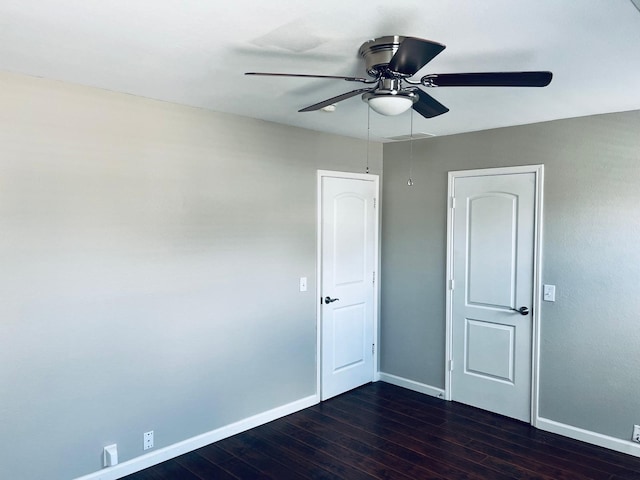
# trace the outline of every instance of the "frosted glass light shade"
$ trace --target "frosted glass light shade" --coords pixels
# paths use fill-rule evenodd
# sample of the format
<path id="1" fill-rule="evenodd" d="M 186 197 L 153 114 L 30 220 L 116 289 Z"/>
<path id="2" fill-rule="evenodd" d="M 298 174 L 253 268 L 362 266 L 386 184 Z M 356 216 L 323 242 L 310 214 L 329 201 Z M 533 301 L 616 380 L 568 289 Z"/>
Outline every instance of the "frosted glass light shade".
<path id="1" fill-rule="evenodd" d="M 413 100 L 409 97 L 393 95 L 385 95 L 383 96 L 374 96 L 368 99 L 368 103 L 373 110 L 382 115 L 391 116 L 400 114 L 408 110 L 413 104 Z"/>

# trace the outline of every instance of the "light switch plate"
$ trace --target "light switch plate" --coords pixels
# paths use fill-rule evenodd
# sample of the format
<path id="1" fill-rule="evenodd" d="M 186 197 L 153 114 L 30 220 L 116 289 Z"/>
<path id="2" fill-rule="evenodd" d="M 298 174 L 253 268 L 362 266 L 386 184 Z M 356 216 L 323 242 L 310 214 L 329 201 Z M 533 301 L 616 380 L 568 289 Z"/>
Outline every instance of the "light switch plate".
<path id="1" fill-rule="evenodd" d="M 543 300 L 546 301 L 551 302 L 555 302 L 555 285 L 543 285 Z"/>
<path id="2" fill-rule="evenodd" d="M 306 292 L 307 290 L 307 277 L 300 277 L 300 281 L 299 286 L 300 292 Z"/>

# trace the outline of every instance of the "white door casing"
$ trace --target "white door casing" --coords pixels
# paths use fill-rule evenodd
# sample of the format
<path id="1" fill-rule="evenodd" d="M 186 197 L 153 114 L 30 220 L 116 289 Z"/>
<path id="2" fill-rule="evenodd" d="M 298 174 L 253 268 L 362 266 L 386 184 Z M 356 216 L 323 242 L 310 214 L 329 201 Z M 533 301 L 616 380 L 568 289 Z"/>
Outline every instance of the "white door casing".
<path id="1" fill-rule="evenodd" d="M 319 205 L 319 304 L 320 385 L 321 399 L 325 400 L 366 383 L 373 381 L 377 356 L 375 351 L 377 324 L 377 298 L 375 280 L 375 273 L 377 269 L 378 215 L 376 201 L 378 194 L 378 177 L 373 175 L 330 172 L 318 172 Z M 326 302 L 326 297 L 338 300 Z"/>
<path id="2" fill-rule="evenodd" d="M 539 271 L 539 248 L 542 166 L 532 166 L 450 173 L 450 199 L 448 234 L 447 349 L 448 366 L 446 392 L 448 398 L 528 422 L 535 421 L 537 414 L 537 326 Z M 522 306 L 530 312 L 526 315 L 515 312 Z"/>

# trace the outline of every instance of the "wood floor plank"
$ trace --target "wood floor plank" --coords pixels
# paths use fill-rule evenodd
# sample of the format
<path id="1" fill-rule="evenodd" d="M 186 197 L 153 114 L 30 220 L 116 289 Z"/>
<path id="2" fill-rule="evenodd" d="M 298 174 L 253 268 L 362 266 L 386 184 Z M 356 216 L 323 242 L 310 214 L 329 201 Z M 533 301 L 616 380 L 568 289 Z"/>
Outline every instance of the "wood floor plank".
<path id="1" fill-rule="evenodd" d="M 290 440 L 279 438 L 275 435 L 267 433 L 251 430 L 245 433 L 254 443 L 254 446 L 273 458 L 279 458 L 287 467 L 309 479 L 316 480 L 332 480 L 337 477 L 322 466 L 316 464 L 312 462 L 305 456 L 301 456 L 289 449 L 283 447 L 282 442 Z"/>
<path id="2" fill-rule="evenodd" d="M 426 469 L 445 478 L 454 478 L 462 480 L 479 480 L 484 477 L 467 472 L 443 461 L 439 457 L 438 452 L 431 448 L 426 444 L 412 439 L 396 432 L 389 430 L 384 431 L 380 428 L 368 429 L 360 423 L 354 425 L 349 418 L 338 418 L 331 416 L 329 412 L 309 409 L 304 412 L 306 418 L 334 429 L 352 437 L 357 438 L 378 449 L 386 451 L 406 461 Z"/>
<path id="3" fill-rule="evenodd" d="M 640 458 L 609 450 L 536 429 L 527 424 L 469 406 L 446 401 L 377 381 L 310 408 L 202 448 L 129 476 L 126 480 L 242 480 L 246 479 L 311 480 L 343 479 L 348 480 L 431 480 L 640 480 Z"/>
<path id="4" fill-rule="evenodd" d="M 249 434 L 243 433 L 228 438 L 218 442 L 218 446 L 224 450 L 241 459 L 246 463 L 251 465 L 262 473 L 277 478 L 286 478 L 292 480 L 304 480 L 309 478 L 298 473 L 277 460 L 278 457 L 273 457 L 260 449 L 260 442 Z"/>
<path id="5" fill-rule="evenodd" d="M 361 428 L 371 433 L 396 442 L 423 454 L 433 456 L 457 466 L 461 460 L 479 463 L 485 459 L 486 455 L 466 447 L 460 443 L 456 443 L 456 439 L 448 438 L 444 435 L 439 436 L 426 428 L 422 429 L 414 425 L 409 425 L 398 422 L 388 416 L 380 417 L 365 411 L 353 412 L 348 412 L 333 405 L 324 405 L 321 412 L 325 415 Z"/>
<path id="6" fill-rule="evenodd" d="M 174 460 L 169 460 L 169 461 L 162 463 L 160 468 L 156 467 L 152 467 L 125 477 L 126 480 L 165 480 L 169 479 L 194 480 L 202 480 Z"/>
<path id="7" fill-rule="evenodd" d="M 366 452 L 358 451 L 360 446 L 352 442 L 352 446 L 356 449 L 345 448 L 339 443 L 341 439 L 336 435 L 331 435 L 327 438 L 306 429 L 298 427 L 287 422 L 287 417 L 285 417 L 285 421 L 276 423 L 272 426 L 279 431 L 306 443 L 322 452 L 335 458 L 339 458 L 351 466 L 380 479 L 411 480 L 411 477 L 403 474 L 393 468 L 386 465 L 374 455 L 367 455 L 372 451 Z"/>
<path id="8" fill-rule="evenodd" d="M 403 449 L 403 455 L 397 455 L 402 448 L 388 441 L 376 442 L 374 436 L 362 431 L 350 430 L 346 432 L 344 428 L 336 428 L 336 424 L 326 421 L 310 418 L 310 415 L 297 415 L 288 417 L 287 421 L 291 424 L 333 441 L 342 447 L 370 458 L 374 458 L 395 472 L 414 478 L 425 478 L 440 479 L 444 478 L 430 468 L 425 457 L 408 449 Z M 412 456 L 411 460 L 406 459 L 405 456 Z"/>
<path id="9" fill-rule="evenodd" d="M 218 480 L 237 480 L 237 478 L 224 470 L 216 464 L 211 462 L 195 452 L 191 452 L 175 458 L 175 461 L 195 475 L 198 479 L 203 480 L 215 479 Z"/>
<path id="10" fill-rule="evenodd" d="M 534 441 L 521 435 L 501 430 L 496 426 L 490 426 L 480 423 L 475 423 L 472 421 L 450 420 L 451 428 L 458 429 L 465 428 L 472 431 L 478 436 L 482 437 L 481 441 L 490 444 L 507 447 L 524 452 L 529 454 L 533 451 L 540 455 L 546 456 L 548 462 L 554 462 L 560 460 L 568 455 L 572 456 L 572 461 L 590 469 L 596 474 L 599 472 L 603 475 L 608 474 L 626 474 L 631 473 L 624 467 L 619 464 L 613 464 L 595 457 L 587 454 L 578 447 L 568 451 L 563 449 L 554 447 Z"/>
<path id="11" fill-rule="evenodd" d="M 235 457 L 222 463 L 218 466 L 233 476 L 240 480 L 279 480 L 278 477 L 265 474 L 242 460 L 239 458 Z"/>
<path id="12" fill-rule="evenodd" d="M 453 441 L 461 442 L 464 445 L 477 454 L 482 451 L 484 458 L 480 461 L 486 465 L 489 463 L 484 459 L 493 455 L 502 460 L 514 455 L 513 451 L 507 449 L 499 451 L 497 448 L 491 449 L 491 444 L 485 445 L 475 439 L 470 433 L 463 428 L 455 429 L 444 428 L 440 425 L 435 427 L 429 427 L 429 424 L 421 424 L 422 420 L 416 420 L 420 416 L 417 411 L 413 413 L 405 407 L 397 411 L 392 409 L 392 406 L 386 405 L 383 414 L 386 418 L 391 419 L 409 426 L 414 425 L 414 427 L 431 428 L 431 433 L 436 436 L 440 435 Z M 555 469 L 551 471 L 546 471 L 543 469 L 544 463 L 534 461 L 525 457 L 518 457 L 519 459 L 527 461 L 519 462 L 521 466 L 526 468 L 526 470 L 518 473 L 522 478 L 534 471 L 539 477 L 543 472 L 545 476 L 558 480 L 564 477 L 564 472 L 560 469 Z M 509 471 L 512 476 L 514 473 L 508 462 L 499 462 L 491 461 L 491 465 L 500 471 Z M 471 453 L 466 453 L 467 458 L 473 457 Z M 366 410 L 368 407 L 364 406 L 360 403 L 361 408 Z M 485 435 L 480 435 L 481 440 Z M 499 463 L 503 464 L 498 469 Z"/>
<path id="13" fill-rule="evenodd" d="M 621 475 L 616 475 L 612 477 L 608 480 L 640 480 L 640 472 L 638 473 L 633 473 L 627 474 L 620 476 Z"/>
<path id="14" fill-rule="evenodd" d="M 563 468 L 568 464 L 556 449 L 550 452 L 545 446 L 541 449 L 528 438 L 528 431 L 533 428 L 521 422 L 491 414 L 492 417 L 504 421 L 505 429 L 499 429 L 500 433 L 496 436 L 496 427 L 493 422 L 487 423 L 477 421 L 472 414 L 458 415 L 450 414 L 445 425 L 438 427 L 432 427 L 432 432 L 436 433 L 443 431 L 450 435 L 457 431 L 456 437 L 467 446 L 500 459 L 511 456 L 520 460 L 520 465 L 537 472 L 543 472 L 546 476 L 559 479 L 564 478 L 575 478 L 578 474 L 585 479 L 607 479 L 612 473 L 611 466 L 596 462 L 588 458 L 581 458 L 581 463 L 570 462 L 568 471 Z M 393 412 L 393 406 L 386 404 L 385 408 L 386 412 Z M 353 397 L 343 401 L 354 402 Z M 360 404 L 362 409 L 372 408 Z M 414 417 L 421 417 L 416 411 Z M 392 417 L 392 413 L 387 413 L 388 417 Z M 422 422 L 416 419 L 412 422 Z M 553 463 L 553 468 L 547 467 Z M 415 404 L 415 408 L 422 408 Z M 412 415 L 407 415 L 408 420 Z M 495 461 L 490 462 L 495 466 Z"/>
<path id="15" fill-rule="evenodd" d="M 216 443 L 207 445 L 196 450 L 195 452 L 205 458 L 212 463 L 219 464 L 224 462 L 233 458 L 233 455 L 224 450 Z"/>
<path id="16" fill-rule="evenodd" d="M 396 392 L 389 398 L 377 393 L 380 389 L 375 391 L 371 390 L 356 389 L 347 397 L 354 402 L 365 402 L 377 407 L 391 409 L 398 413 L 404 414 L 411 417 L 417 415 L 422 421 L 436 426 L 444 424 L 447 420 L 446 412 L 432 408 L 446 401 L 435 399 L 430 403 L 416 402 L 410 397 L 406 399 L 399 399 Z"/>
<path id="17" fill-rule="evenodd" d="M 453 432 L 465 432 L 459 436 L 468 440 L 474 435 L 476 440 L 492 445 L 503 445 L 512 450 L 520 450 L 527 455 L 535 454 L 546 456 L 548 463 L 565 464 L 564 459 L 570 456 L 573 470 L 577 469 L 584 478 L 606 478 L 612 474 L 627 475 L 634 475 L 640 463 L 635 457 L 623 455 L 604 449 L 553 434 L 541 435 L 540 431 L 527 424 L 457 403 L 417 398 L 414 396 L 398 397 L 391 394 L 392 401 L 401 402 L 404 406 L 411 405 L 417 408 L 423 407 L 426 402 L 432 410 L 446 411 L 447 421 L 444 429 Z M 385 386 L 380 396 L 388 398 L 390 389 Z M 358 392 L 357 399 L 362 399 L 363 392 Z M 550 441 L 556 444 L 550 447 Z M 422 417 L 418 412 L 415 417 Z M 348 398 L 353 402 L 356 398 Z M 371 391 L 363 394 L 370 395 Z M 376 400 L 376 406 L 380 403 Z"/>
<path id="18" fill-rule="evenodd" d="M 376 477 L 365 472 L 344 461 L 341 455 L 335 456 L 326 453 L 314 445 L 310 445 L 289 434 L 284 433 L 274 428 L 281 422 L 277 421 L 261 427 L 257 430 L 269 432 L 273 438 L 280 438 L 281 444 L 280 444 L 284 451 L 290 451 L 303 457 L 308 461 L 329 471 L 336 476 L 333 478 L 360 480 L 374 480 Z"/>
<path id="19" fill-rule="evenodd" d="M 350 411 L 361 422 L 366 422 L 369 414 L 369 421 L 377 422 L 399 432 L 406 432 L 417 440 L 440 437 L 440 440 L 445 440 L 459 451 L 461 445 L 456 445 L 456 441 L 464 441 L 465 436 L 454 435 L 439 426 L 424 424 L 417 420 L 412 420 L 408 415 L 398 414 L 392 410 L 368 410 L 368 407 L 361 405 L 359 411 L 352 411 L 353 404 L 344 405 L 344 398 L 334 403 L 339 408 L 345 408 L 344 412 Z M 482 477 L 500 480 L 505 480 L 514 478 L 511 474 L 503 473 L 512 469 L 511 465 L 507 464 L 499 467 L 503 460 L 498 459 L 489 466 L 485 464 L 486 455 L 463 446 L 466 450 L 466 455 L 458 455 L 454 456 L 445 448 L 441 451 L 442 456 L 450 463 Z M 524 470 L 520 474 L 522 478 L 528 478 L 531 472 Z M 479 455 L 482 457 L 481 463 L 468 459 Z M 544 475 L 536 477 L 545 480 Z"/>
<path id="20" fill-rule="evenodd" d="M 270 479 L 270 476 L 261 472 L 242 459 L 237 457 L 220 447 L 222 441 L 200 448 L 194 452 L 209 461 L 216 464 L 221 469 L 235 478 L 240 479 Z"/>

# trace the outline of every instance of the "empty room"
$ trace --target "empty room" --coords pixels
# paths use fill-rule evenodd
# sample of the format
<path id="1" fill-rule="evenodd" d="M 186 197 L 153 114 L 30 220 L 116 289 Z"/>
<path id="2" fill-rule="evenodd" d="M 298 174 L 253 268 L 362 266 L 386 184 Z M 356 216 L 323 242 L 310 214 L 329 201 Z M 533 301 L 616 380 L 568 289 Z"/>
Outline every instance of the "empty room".
<path id="1" fill-rule="evenodd" d="M 394 2 L 213 0 L 157 1 L 3 0 L 0 9 L 0 478 L 17 480 L 310 479 L 640 479 L 640 0 L 440 1 L 398 0 Z"/>

